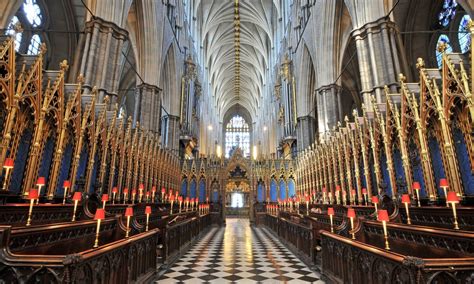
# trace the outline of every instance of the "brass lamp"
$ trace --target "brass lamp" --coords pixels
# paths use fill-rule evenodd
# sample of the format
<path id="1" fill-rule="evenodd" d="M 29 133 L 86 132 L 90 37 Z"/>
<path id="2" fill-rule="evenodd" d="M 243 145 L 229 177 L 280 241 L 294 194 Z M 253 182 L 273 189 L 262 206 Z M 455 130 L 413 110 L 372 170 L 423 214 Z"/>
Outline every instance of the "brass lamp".
<path id="1" fill-rule="evenodd" d="M 124 203 L 125 205 L 128 201 L 128 194 L 129 190 L 128 188 L 124 188 L 123 192 L 124 196 Z"/>
<path id="2" fill-rule="evenodd" d="M 356 217 L 356 213 L 354 209 L 355 208 L 348 208 L 347 215 L 347 216 L 350 220 L 351 226 L 351 231 L 355 230 L 354 229 L 354 218 Z M 351 235 L 352 233 L 352 239 L 355 239 L 355 235 L 352 231 Z"/>
<path id="3" fill-rule="evenodd" d="M 459 230 L 459 226 L 457 217 L 456 204 L 460 203 L 459 202 L 459 198 L 455 192 L 453 191 L 449 191 L 447 194 L 447 202 L 450 203 L 451 203 L 453 212 L 454 220 L 454 229 Z"/>
<path id="4" fill-rule="evenodd" d="M 387 210 L 381 209 L 382 210 L 378 210 L 378 221 L 381 221 L 383 225 L 384 236 L 385 240 L 385 249 L 390 250 L 390 245 L 389 247 L 387 228 L 386 223 L 389 222 L 389 218 Z"/>
<path id="5" fill-rule="evenodd" d="M 328 214 L 330 218 L 330 221 L 331 233 L 334 233 L 333 220 L 334 212 L 334 208 L 330 207 L 329 207 L 327 211 Z"/>
<path id="6" fill-rule="evenodd" d="M 411 203 L 410 196 L 407 194 L 403 194 L 402 197 L 402 203 L 404 204 L 407 216 L 407 224 L 411 224 L 411 221 L 409 211 L 409 204 Z"/>
<path id="7" fill-rule="evenodd" d="M 149 227 L 149 217 L 152 211 L 151 206 L 146 206 L 145 210 L 146 218 L 146 231 L 148 231 Z"/>
<path id="8" fill-rule="evenodd" d="M 366 188 L 362 188 L 363 200 L 365 205 L 368 205 L 367 194 L 367 190 Z"/>
<path id="9" fill-rule="evenodd" d="M 66 197 L 67 197 L 67 193 L 68 189 L 72 186 L 71 185 L 69 180 L 65 180 L 63 183 L 64 192 L 63 195 L 63 205 L 65 205 Z"/>
<path id="10" fill-rule="evenodd" d="M 38 198 L 35 200 L 37 201 L 36 204 L 39 204 L 39 198 L 41 195 L 41 191 L 42 187 L 46 184 L 45 177 L 38 177 L 36 184 L 38 187 Z"/>
<path id="11" fill-rule="evenodd" d="M 379 200 L 377 196 L 372 196 L 372 202 L 375 207 L 375 211 L 378 212 L 378 206 Z"/>
<path id="12" fill-rule="evenodd" d="M 105 210 L 103 209 L 98 208 L 96 211 L 95 215 L 94 220 L 97 220 L 96 236 L 94 244 L 94 246 L 92 247 L 97 248 L 99 245 L 99 237 L 101 220 L 105 219 Z"/>
<path id="13" fill-rule="evenodd" d="M 117 187 L 113 187 L 112 192 L 113 195 L 112 200 L 113 203 L 111 204 L 115 204 L 116 194 L 118 193 L 118 189 Z"/>
<path id="14" fill-rule="evenodd" d="M 13 169 L 14 165 L 14 160 L 11 158 L 6 158 L 4 162 L 3 168 L 5 169 L 5 174 L 4 179 L 3 186 L 2 190 L 6 190 L 6 185 L 11 169 Z"/>
<path id="15" fill-rule="evenodd" d="M 30 189 L 29 193 L 27 198 L 30 200 L 30 204 L 29 208 L 28 217 L 27 221 L 26 226 L 30 226 L 31 225 L 32 217 L 32 212 L 34 204 L 35 199 L 37 199 L 39 198 L 39 194 L 37 189 Z"/>
<path id="16" fill-rule="evenodd" d="M 103 204 L 103 209 L 105 209 L 106 203 L 109 199 L 109 198 L 108 194 L 103 194 L 101 200 Z"/>
<path id="17" fill-rule="evenodd" d="M 448 185 L 449 187 L 447 179 L 443 178 L 441 179 L 440 180 L 440 186 L 443 190 L 444 192 L 444 196 L 446 200 L 446 206 L 449 207 L 449 203 L 447 201 L 447 197 Z"/>
<path id="18" fill-rule="evenodd" d="M 133 207 L 129 207 L 131 206 L 127 207 L 125 213 L 125 217 L 127 218 L 126 225 L 126 236 L 124 237 L 128 238 L 129 237 L 130 227 L 130 219 L 133 215 Z"/>
<path id="19" fill-rule="evenodd" d="M 72 219 L 72 222 L 74 222 L 76 218 L 76 213 L 78 202 L 81 201 L 82 197 L 82 193 L 78 191 L 75 191 L 72 199 L 74 202 L 74 207 Z"/>
<path id="20" fill-rule="evenodd" d="M 421 187 L 419 182 L 413 182 L 412 187 L 413 190 L 415 191 L 417 199 L 417 204 L 419 208 L 421 206 L 420 201 L 420 192 L 419 192 L 421 188 Z"/>

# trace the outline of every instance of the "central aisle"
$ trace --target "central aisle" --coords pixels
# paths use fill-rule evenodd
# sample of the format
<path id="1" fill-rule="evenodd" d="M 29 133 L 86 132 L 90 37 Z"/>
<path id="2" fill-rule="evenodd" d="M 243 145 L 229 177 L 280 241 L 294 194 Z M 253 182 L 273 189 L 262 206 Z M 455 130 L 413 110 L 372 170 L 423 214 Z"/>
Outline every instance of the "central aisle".
<path id="1" fill-rule="evenodd" d="M 160 278 L 158 283 L 252 283 L 325 283 L 319 279 L 320 275 L 312 271 L 264 228 L 251 227 L 248 219 L 227 219 L 225 227 L 213 228 L 201 239 Z"/>

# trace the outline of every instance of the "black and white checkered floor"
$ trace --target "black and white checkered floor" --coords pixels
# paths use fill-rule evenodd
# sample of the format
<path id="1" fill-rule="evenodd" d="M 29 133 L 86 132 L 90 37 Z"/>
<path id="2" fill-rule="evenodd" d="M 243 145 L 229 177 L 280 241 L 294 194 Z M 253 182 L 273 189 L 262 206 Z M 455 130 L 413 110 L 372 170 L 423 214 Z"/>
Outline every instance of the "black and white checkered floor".
<path id="1" fill-rule="evenodd" d="M 264 228 L 252 228 L 247 219 L 227 219 L 225 228 L 213 228 L 201 239 L 156 282 L 161 284 L 170 283 L 325 283 L 320 279 L 320 274 L 311 270 Z"/>

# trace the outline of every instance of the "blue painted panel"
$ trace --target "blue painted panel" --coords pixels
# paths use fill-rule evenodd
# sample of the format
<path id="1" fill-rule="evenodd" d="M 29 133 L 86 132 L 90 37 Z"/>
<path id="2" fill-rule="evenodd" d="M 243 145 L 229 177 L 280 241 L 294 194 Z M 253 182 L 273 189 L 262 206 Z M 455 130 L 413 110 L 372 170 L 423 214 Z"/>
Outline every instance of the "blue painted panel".
<path id="1" fill-rule="evenodd" d="M 371 152 L 368 153 L 370 153 L 369 162 L 369 166 L 370 178 L 372 186 L 372 195 L 377 195 L 378 193 L 378 186 L 375 174 L 374 161 L 373 156 Z"/>
<path id="2" fill-rule="evenodd" d="M 271 202 L 277 202 L 278 197 L 277 194 L 277 183 L 275 179 L 273 179 L 271 180 L 270 189 L 270 198 Z"/>
<path id="3" fill-rule="evenodd" d="M 200 181 L 199 188 L 199 199 L 201 202 L 205 202 L 206 200 L 206 184 L 205 179 L 201 179 Z"/>
<path id="4" fill-rule="evenodd" d="M 265 200 L 265 190 L 263 182 L 259 182 L 257 188 L 257 201 L 260 202 L 264 202 Z"/>
<path id="5" fill-rule="evenodd" d="M 87 166 L 88 157 L 89 153 L 87 145 L 84 145 L 82 150 L 81 151 L 79 160 L 79 164 L 78 169 L 76 175 L 76 180 L 82 177 L 85 177 L 85 174 Z"/>
<path id="6" fill-rule="evenodd" d="M 453 136 L 460 172 L 465 194 L 469 196 L 474 196 L 474 174 L 471 170 L 471 165 L 467 148 L 463 134 L 459 128 L 453 128 Z"/>
<path id="7" fill-rule="evenodd" d="M 93 193 L 94 191 L 94 187 L 96 182 L 99 165 L 99 157 L 98 153 L 96 153 L 94 159 L 94 164 L 91 176 L 91 181 L 89 191 L 89 193 Z"/>
<path id="8" fill-rule="evenodd" d="M 288 183 L 288 193 L 289 197 L 294 197 L 296 194 L 295 187 L 295 183 L 293 179 L 291 178 Z"/>
<path id="9" fill-rule="evenodd" d="M 389 173 L 387 165 L 387 158 L 385 152 L 382 151 L 380 157 L 381 174 L 382 174 L 383 181 L 387 186 L 386 192 L 388 196 L 392 196 L 392 186 L 391 186 Z"/>
<path id="10" fill-rule="evenodd" d="M 54 140 L 50 135 L 47 140 L 43 150 L 43 156 L 41 160 L 39 172 L 39 176 L 41 176 L 45 177 L 46 181 L 46 187 L 42 188 L 48 188 L 49 183 L 49 179 L 48 179 L 52 162 L 54 151 Z M 46 190 L 42 190 L 42 195 L 46 195 Z"/>
<path id="11" fill-rule="evenodd" d="M 197 184 L 196 179 L 193 178 L 191 181 L 190 186 L 190 198 L 195 198 L 196 196 L 197 188 Z"/>
<path id="12" fill-rule="evenodd" d="M 396 178 L 397 179 L 401 178 L 402 180 L 406 182 L 406 176 L 403 167 L 403 163 L 400 150 L 398 148 L 394 148 L 393 151 L 392 155 L 393 157 L 393 161 Z"/>
<path id="13" fill-rule="evenodd" d="M 442 189 L 437 186 L 441 178 L 446 178 L 440 149 L 438 141 L 434 137 L 430 137 L 428 140 L 428 146 L 430 151 L 429 151 L 431 156 L 434 174 L 435 183 L 437 188 L 438 194 L 442 196 L 444 194 Z"/>
<path id="14" fill-rule="evenodd" d="M 64 153 L 62 159 L 59 177 L 59 181 L 57 185 L 56 194 L 56 196 L 63 196 L 64 192 L 63 185 L 64 181 L 68 179 L 68 176 L 70 168 L 72 162 L 73 150 L 73 145 L 72 143 L 68 143 L 65 148 Z"/>
<path id="15" fill-rule="evenodd" d="M 217 190 L 215 190 L 213 191 L 212 202 L 216 203 L 219 202 L 219 194 Z"/>
<path id="16" fill-rule="evenodd" d="M 364 163 L 363 159 L 362 154 L 360 154 L 359 163 L 359 172 L 360 174 L 361 184 L 363 188 L 367 188 L 367 183 L 364 170 Z"/>
<path id="17" fill-rule="evenodd" d="M 287 198 L 286 193 L 286 184 L 284 180 L 282 179 L 280 179 L 279 190 L 280 188 L 280 199 L 282 199 L 282 200 Z"/>
<path id="18" fill-rule="evenodd" d="M 409 161 L 412 166 L 413 176 L 413 181 L 416 181 L 420 183 L 421 189 L 420 193 L 421 197 L 426 196 L 426 187 L 424 179 L 423 169 L 421 163 L 421 157 L 420 159 L 418 148 L 414 142 L 413 140 L 410 144 L 409 148 L 411 153 L 412 153 L 411 160 Z M 407 185 L 410 186 L 411 188 L 411 185 Z"/>
<path id="19" fill-rule="evenodd" d="M 10 191 L 15 194 L 19 194 L 21 191 L 22 182 L 28 158 L 29 151 L 32 138 L 33 134 L 31 129 L 26 129 L 23 134 L 20 141 L 15 159 L 15 164 L 12 173 L 10 185 Z"/>
<path id="20" fill-rule="evenodd" d="M 182 181 L 181 190 L 181 196 L 186 197 L 187 195 L 187 179 L 183 179 Z"/>

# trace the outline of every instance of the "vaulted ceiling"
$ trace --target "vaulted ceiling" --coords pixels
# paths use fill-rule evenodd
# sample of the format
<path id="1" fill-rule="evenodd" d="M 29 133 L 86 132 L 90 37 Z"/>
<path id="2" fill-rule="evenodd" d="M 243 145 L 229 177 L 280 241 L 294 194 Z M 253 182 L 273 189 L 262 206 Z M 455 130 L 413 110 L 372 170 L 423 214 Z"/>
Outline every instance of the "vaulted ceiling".
<path id="1" fill-rule="evenodd" d="M 257 117 L 257 111 L 260 106 L 267 78 L 266 74 L 270 68 L 270 52 L 273 46 L 273 33 L 277 19 L 278 12 L 273 0 L 237 0 L 232 1 L 214 0 L 201 0 L 196 2 L 197 14 L 197 20 L 201 29 L 201 45 L 204 50 L 204 63 L 220 117 L 223 117 L 228 110 L 238 105 L 248 110 L 253 118 Z M 240 33 L 238 47 L 240 54 L 239 58 L 240 64 L 236 60 L 236 25 L 235 20 L 236 16 L 235 5 L 238 5 L 238 13 Z M 240 69 L 240 75 L 235 71 Z"/>

